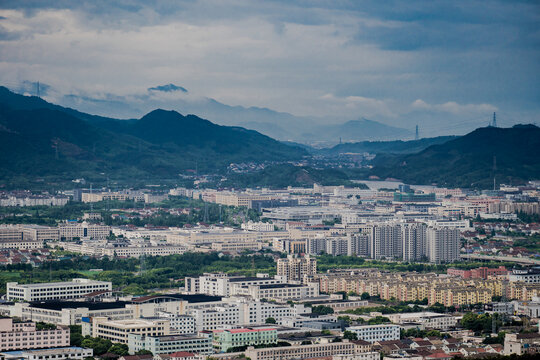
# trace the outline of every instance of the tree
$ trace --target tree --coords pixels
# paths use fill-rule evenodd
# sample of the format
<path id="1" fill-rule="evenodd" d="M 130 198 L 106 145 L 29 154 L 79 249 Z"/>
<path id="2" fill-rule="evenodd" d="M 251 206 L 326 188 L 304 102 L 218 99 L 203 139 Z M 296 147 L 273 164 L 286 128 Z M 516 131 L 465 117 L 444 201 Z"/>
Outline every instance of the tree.
<path id="1" fill-rule="evenodd" d="M 111 347 L 113 345 L 111 341 L 99 338 L 94 338 L 87 336 L 82 340 L 81 345 L 82 347 L 91 348 L 94 350 L 94 355 L 101 355 L 107 352 Z"/>
<path id="2" fill-rule="evenodd" d="M 83 340 L 81 325 L 71 325 L 69 326 L 70 330 L 70 345 L 80 347 Z"/>
<path id="3" fill-rule="evenodd" d="M 129 353 L 129 349 L 127 345 L 125 344 L 119 343 L 115 343 L 109 348 L 108 352 L 116 354 L 121 356 L 128 355 Z"/>
<path id="4" fill-rule="evenodd" d="M 346 330 L 343 337 L 344 339 L 353 340 L 357 340 L 358 338 L 356 333 L 351 331 Z"/>
<path id="5" fill-rule="evenodd" d="M 136 352 L 135 351 L 135 355 L 152 355 L 154 354 L 150 351 L 145 349 L 142 349 L 140 350 Z"/>
<path id="6" fill-rule="evenodd" d="M 36 325 L 36 330 L 53 330 L 57 328 L 58 327 L 54 324 L 42 322 L 37 322 Z"/>
<path id="7" fill-rule="evenodd" d="M 324 315 L 333 314 L 334 312 L 333 308 L 327 306 L 321 305 L 316 306 L 312 307 L 312 312 L 313 314 Z"/>
<path id="8" fill-rule="evenodd" d="M 361 299 L 364 300 L 369 300 L 370 298 L 370 294 L 367 292 L 363 292 L 361 295 Z"/>
<path id="9" fill-rule="evenodd" d="M 275 318 L 271 317 L 270 317 L 266 319 L 265 322 L 267 324 L 275 324 L 277 323 Z"/>

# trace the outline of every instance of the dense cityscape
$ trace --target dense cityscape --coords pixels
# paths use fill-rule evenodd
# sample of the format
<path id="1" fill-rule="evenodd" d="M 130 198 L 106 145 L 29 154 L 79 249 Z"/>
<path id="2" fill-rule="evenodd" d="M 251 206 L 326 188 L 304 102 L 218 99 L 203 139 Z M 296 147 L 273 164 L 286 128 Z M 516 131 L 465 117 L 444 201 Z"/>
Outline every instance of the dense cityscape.
<path id="1" fill-rule="evenodd" d="M 54 193 L 6 192 L 1 197 L 1 278 L 5 299 L 0 308 L 6 341 L 0 345 L 7 356 L 22 347 L 32 356 L 47 356 L 55 347 L 71 357 L 129 358 L 192 359 L 289 359 L 298 358 L 369 359 L 435 359 L 482 354 L 503 355 L 531 353 L 540 347 L 539 318 L 540 314 L 539 201 L 540 183 L 532 181 L 522 186 L 501 186 L 496 190 L 475 191 L 424 186 L 412 186 L 394 181 L 365 181 L 354 187 L 318 185 L 277 189 L 218 190 L 207 188 L 149 188 L 120 190 L 81 188 Z"/>

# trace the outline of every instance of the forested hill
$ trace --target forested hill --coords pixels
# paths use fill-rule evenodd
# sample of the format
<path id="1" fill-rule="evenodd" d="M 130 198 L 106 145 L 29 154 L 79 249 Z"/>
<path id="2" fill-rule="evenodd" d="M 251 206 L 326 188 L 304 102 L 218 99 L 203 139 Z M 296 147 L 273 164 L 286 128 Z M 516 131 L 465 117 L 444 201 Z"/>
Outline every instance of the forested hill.
<path id="1" fill-rule="evenodd" d="M 94 116 L 52 104 L 38 98 L 14 94 L 5 88 L 0 88 L 0 180 L 34 177 L 53 176 L 66 180 L 102 173 L 119 178 L 139 177 L 148 178 L 168 176 L 176 176 L 183 171 L 197 168 L 202 171 L 219 172 L 232 162 L 266 161 L 282 161 L 299 159 L 308 153 L 303 149 L 281 143 L 257 132 L 238 127 L 220 126 L 193 115 L 184 116 L 174 111 L 156 110 L 137 120 L 119 120 Z"/>
<path id="2" fill-rule="evenodd" d="M 374 174 L 384 178 L 388 177 L 397 178 L 409 183 L 418 184 L 430 184 L 435 183 L 442 186 L 475 187 L 486 188 L 492 187 L 494 175 L 497 183 L 505 183 L 509 184 L 520 183 L 533 179 L 540 179 L 540 128 L 534 125 L 517 125 L 511 128 L 502 128 L 490 127 L 480 128 L 466 135 L 438 145 L 433 145 L 418 153 L 405 155 L 378 155 L 374 161 Z"/>

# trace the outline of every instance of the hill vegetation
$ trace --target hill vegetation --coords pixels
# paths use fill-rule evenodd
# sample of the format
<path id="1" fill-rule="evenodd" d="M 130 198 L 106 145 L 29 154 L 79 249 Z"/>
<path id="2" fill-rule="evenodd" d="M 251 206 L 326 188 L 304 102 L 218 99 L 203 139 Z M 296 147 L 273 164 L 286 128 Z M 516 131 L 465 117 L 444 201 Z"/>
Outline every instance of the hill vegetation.
<path id="1" fill-rule="evenodd" d="M 511 128 L 500 128 L 492 127 L 480 128 L 466 135 L 438 145 L 433 145 L 418 153 L 403 155 L 395 155 L 391 154 L 379 155 L 374 159 L 374 174 L 383 178 L 391 177 L 415 184 L 437 184 L 441 186 L 460 187 L 489 188 L 493 186 L 494 175 L 497 183 L 516 184 L 522 183 L 528 180 L 540 178 L 540 158 L 537 153 L 540 148 L 540 128 L 533 125 L 517 125 Z"/>
<path id="2" fill-rule="evenodd" d="M 458 137 L 454 136 L 439 136 L 441 137 L 425 138 L 417 140 L 404 141 L 400 140 L 390 141 L 366 141 L 360 142 L 339 144 L 329 149 L 322 149 L 318 152 L 328 155 L 336 155 L 342 153 L 361 153 L 365 152 L 378 154 L 380 153 L 406 154 L 419 152 L 432 145 L 441 144 Z"/>
<path id="3" fill-rule="evenodd" d="M 191 169 L 213 172 L 223 171 L 232 162 L 283 161 L 302 158 L 307 152 L 303 149 L 283 144 L 257 132 L 237 127 L 220 126 L 193 115 L 184 116 L 174 111 L 155 110 L 139 120 L 117 120 L 89 115 L 48 103 L 38 98 L 18 95 L 0 87 L 0 180 L 18 183 L 33 177 L 53 178 L 64 181 L 82 177 L 90 179 L 100 172 L 116 179 L 175 177 L 181 172 Z"/>

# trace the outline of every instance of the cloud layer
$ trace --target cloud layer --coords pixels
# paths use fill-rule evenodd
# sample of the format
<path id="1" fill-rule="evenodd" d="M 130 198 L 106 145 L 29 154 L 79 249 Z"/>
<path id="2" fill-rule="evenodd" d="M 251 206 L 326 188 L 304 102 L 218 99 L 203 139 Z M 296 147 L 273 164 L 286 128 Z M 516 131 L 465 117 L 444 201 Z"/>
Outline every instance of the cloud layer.
<path id="1" fill-rule="evenodd" d="M 34 1 L 4 0 L 0 5 L 0 83 L 17 90 L 27 81 L 38 81 L 51 85 L 46 94 L 52 100 L 64 99 L 69 94 L 91 98 L 123 101 L 152 87 L 173 83 L 187 88 L 194 97 L 209 97 L 231 105 L 267 107 L 304 116 L 330 116 L 334 119 L 354 119 L 362 116 L 409 128 L 419 122 L 423 128 L 445 130 L 452 122 L 459 131 L 486 124 L 494 111 L 498 111 L 501 125 L 536 121 L 540 112 L 540 6 L 535 1 L 482 1 L 476 0 L 438 1 L 269 1 L 219 0 L 209 1 Z"/>

